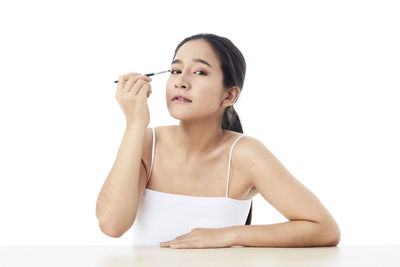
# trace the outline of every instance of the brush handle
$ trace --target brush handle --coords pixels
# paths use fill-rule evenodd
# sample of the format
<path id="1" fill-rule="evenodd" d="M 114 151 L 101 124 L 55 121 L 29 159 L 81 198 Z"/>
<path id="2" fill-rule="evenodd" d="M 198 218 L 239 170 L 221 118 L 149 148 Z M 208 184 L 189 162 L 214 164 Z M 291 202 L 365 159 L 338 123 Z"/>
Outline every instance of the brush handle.
<path id="1" fill-rule="evenodd" d="M 170 70 L 166 70 L 168 71 L 156 72 L 158 73 L 153 73 L 143 74 L 148 77 L 150 76 L 154 76 L 153 75 L 167 72 L 170 72 Z M 118 83 L 118 80 L 117 80 L 115 81 L 114 82 L 114 83 Z"/>

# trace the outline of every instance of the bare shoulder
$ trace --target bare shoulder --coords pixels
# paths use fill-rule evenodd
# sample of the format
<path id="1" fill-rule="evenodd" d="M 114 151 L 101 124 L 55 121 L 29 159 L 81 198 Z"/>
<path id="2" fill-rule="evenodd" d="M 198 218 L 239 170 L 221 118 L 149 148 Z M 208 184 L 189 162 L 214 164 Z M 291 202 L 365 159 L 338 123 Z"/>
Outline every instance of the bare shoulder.
<path id="1" fill-rule="evenodd" d="M 237 150 L 240 153 L 235 153 L 240 156 L 247 157 L 247 158 L 256 152 L 261 153 L 259 152 L 264 152 L 269 151 L 266 147 L 261 141 L 256 138 L 246 135 L 244 135 L 237 143 L 235 146 Z"/>
<path id="2" fill-rule="evenodd" d="M 232 151 L 232 158 L 245 174 L 248 179 L 250 179 L 251 184 L 255 187 L 259 186 L 261 181 L 259 181 L 269 173 L 265 173 L 271 171 L 279 162 L 277 158 L 273 154 L 265 145 L 263 142 L 256 138 L 249 136 L 245 135 L 237 142 L 234 149 L 237 151 Z M 265 178 L 263 181 L 265 182 Z"/>
<path id="3" fill-rule="evenodd" d="M 235 148 L 236 152 L 231 157 L 235 157 L 237 162 L 240 162 L 244 164 L 249 167 L 252 166 L 257 163 L 257 157 L 261 154 L 271 154 L 271 153 L 268 149 L 261 141 L 256 138 L 249 136 L 245 135 L 236 143 Z"/>

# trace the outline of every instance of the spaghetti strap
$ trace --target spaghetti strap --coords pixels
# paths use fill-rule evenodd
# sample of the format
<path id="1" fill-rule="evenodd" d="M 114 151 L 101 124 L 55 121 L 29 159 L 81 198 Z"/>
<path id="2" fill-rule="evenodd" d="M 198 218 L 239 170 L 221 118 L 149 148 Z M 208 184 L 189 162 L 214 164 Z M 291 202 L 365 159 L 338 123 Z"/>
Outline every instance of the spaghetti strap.
<path id="1" fill-rule="evenodd" d="M 153 134 L 153 139 L 152 152 L 152 156 L 150 168 L 149 174 L 147 178 L 147 182 L 148 182 L 151 175 L 152 168 L 153 164 L 154 157 L 155 141 L 155 129 L 154 127 L 152 128 Z"/>
<path id="2" fill-rule="evenodd" d="M 228 197 L 228 192 L 229 182 L 230 174 L 231 158 L 231 154 L 234 146 L 239 139 L 245 135 L 243 134 L 239 136 L 233 143 L 231 147 L 229 155 L 229 158 L 228 163 L 229 161 L 228 168 L 227 180 L 226 187 L 226 196 L 224 197 Z"/>
<path id="3" fill-rule="evenodd" d="M 226 197 L 222 196 L 214 197 L 195 196 L 169 193 L 150 189 L 146 187 L 137 209 L 132 236 L 133 245 L 142 246 L 159 246 L 159 241 L 170 240 L 189 232 L 195 227 L 206 228 L 222 228 L 235 225 L 245 225 L 249 217 L 252 200 L 247 200 L 230 198 L 227 191 Z M 153 132 L 153 144 L 151 165 L 148 179 L 151 179 L 152 166 L 154 165 L 154 159 L 156 132 L 154 127 Z M 238 137 L 233 143 L 229 155 L 229 164 L 231 161 L 231 157 L 234 146 L 241 136 L 236 136 Z M 228 191 L 229 177 L 229 168 L 228 171 L 227 189 Z M 235 139 L 235 136 L 231 136 L 229 140 Z M 229 147 L 229 143 L 226 144 L 225 149 Z"/>

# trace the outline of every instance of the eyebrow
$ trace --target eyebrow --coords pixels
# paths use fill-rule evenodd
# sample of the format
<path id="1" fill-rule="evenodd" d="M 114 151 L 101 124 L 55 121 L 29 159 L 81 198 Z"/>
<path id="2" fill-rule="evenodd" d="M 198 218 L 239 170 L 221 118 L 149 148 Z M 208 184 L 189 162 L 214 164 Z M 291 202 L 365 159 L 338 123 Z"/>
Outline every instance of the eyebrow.
<path id="1" fill-rule="evenodd" d="M 193 62 L 197 62 L 202 63 L 206 65 L 207 65 L 212 68 L 212 66 L 206 61 L 202 59 L 196 58 L 192 59 Z M 176 60 L 173 60 L 171 64 L 179 63 L 182 64 L 182 60 L 178 59 L 174 59 Z"/>

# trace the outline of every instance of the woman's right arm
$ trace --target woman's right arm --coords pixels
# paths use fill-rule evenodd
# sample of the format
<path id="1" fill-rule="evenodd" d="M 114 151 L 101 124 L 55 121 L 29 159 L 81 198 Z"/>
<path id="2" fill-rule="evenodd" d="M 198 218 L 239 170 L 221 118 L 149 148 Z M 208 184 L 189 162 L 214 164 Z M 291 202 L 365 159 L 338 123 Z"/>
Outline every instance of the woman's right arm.
<path id="1" fill-rule="evenodd" d="M 142 154 L 144 139 L 146 128 L 132 127 L 127 127 L 124 134 L 116 159 L 112 168 L 106 179 L 97 199 L 96 210 L 96 215 L 99 221 L 99 225 L 101 229 L 106 235 L 114 237 L 119 237 L 131 227 L 135 219 L 138 205 L 139 185 L 140 175 L 146 175 L 142 162 Z"/>
<path id="2" fill-rule="evenodd" d="M 149 84 L 150 78 L 136 74 L 129 74 L 120 77 L 118 90 L 116 96 L 127 118 L 127 126 L 117 154 L 116 160 L 103 185 L 99 194 L 96 205 L 96 216 L 99 221 L 99 225 L 102 231 L 107 235 L 113 237 L 120 237 L 131 227 L 135 219 L 138 205 L 140 201 L 139 195 L 143 194 L 143 190 L 139 187 L 145 187 L 146 171 L 142 159 L 146 132 L 149 121 L 149 117 L 147 103 L 147 98 L 151 92 Z M 128 82 L 124 83 L 129 75 Z"/>

